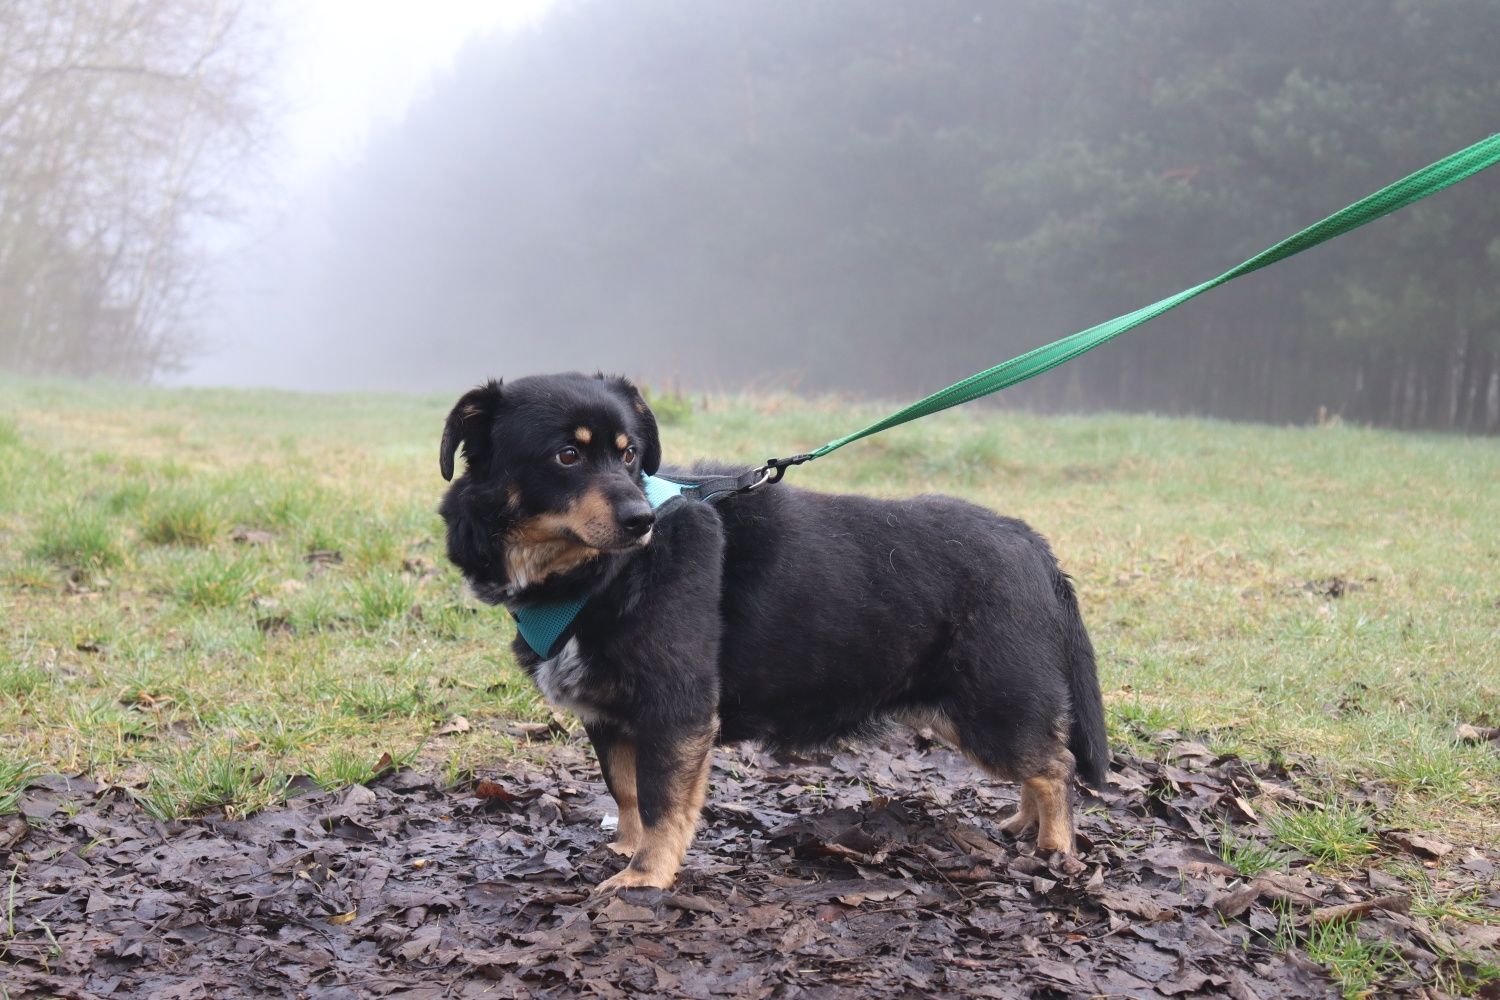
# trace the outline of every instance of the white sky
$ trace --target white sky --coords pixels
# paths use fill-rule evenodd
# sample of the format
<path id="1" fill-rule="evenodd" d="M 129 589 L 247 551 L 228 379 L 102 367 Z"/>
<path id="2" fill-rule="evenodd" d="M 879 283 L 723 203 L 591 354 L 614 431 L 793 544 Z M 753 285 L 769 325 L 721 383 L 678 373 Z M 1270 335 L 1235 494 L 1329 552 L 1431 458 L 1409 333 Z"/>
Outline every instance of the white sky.
<path id="1" fill-rule="evenodd" d="M 286 118 L 271 125 L 282 140 L 273 172 L 278 179 L 296 186 L 332 164 L 357 156 L 374 126 L 399 119 L 435 77 L 451 67 L 454 57 L 468 39 L 497 30 L 513 30 L 536 20 L 552 0 L 279 0 L 274 18 L 281 27 L 285 43 L 274 73 L 285 102 Z"/>
<path id="2" fill-rule="evenodd" d="M 241 222 L 210 235 L 210 245 L 221 252 L 213 283 L 215 290 L 194 328 L 205 349 L 189 359 L 187 369 L 163 379 L 173 384 L 318 386 L 321 368 L 307 350 L 279 335 L 276 319 L 297 306 L 290 278 L 297 266 L 266 256 L 292 248 L 315 255 L 323 201 L 339 167 L 356 161 L 375 130 L 397 121 L 448 70 L 467 41 L 493 32 L 515 30 L 537 21 L 554 0 L 267 0 L 261 9 L 278 47 L 267 80 L 275 110 L 267 124 L 270 137 L 262 182 L 252 184 Z"/>

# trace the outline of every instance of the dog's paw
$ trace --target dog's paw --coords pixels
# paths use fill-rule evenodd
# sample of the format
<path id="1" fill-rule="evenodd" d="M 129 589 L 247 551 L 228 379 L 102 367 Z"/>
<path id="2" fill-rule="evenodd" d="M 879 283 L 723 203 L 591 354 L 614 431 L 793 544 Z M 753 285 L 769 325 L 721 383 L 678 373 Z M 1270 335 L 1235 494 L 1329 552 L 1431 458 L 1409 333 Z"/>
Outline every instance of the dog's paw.
<path id="1" fill-rule="evenodd" d="M 594 890 L 595 894 L 605 894 L 628 888 L 650 887 L 666 890 L 671 888 L 675 877 L 671 874 L 642 871 L 628 866 L 620 872 L 596 886 Z"/>
<path id="2" fill-rule="evenodd" d="M 1023 810 L 1019 810 L 1014 814 L 997 824 L 997 828 L 1004 834 L 1019 838 L 1037 827 L 1037 818 Z"/>
<path id="3" fill-rule="evenodd" d="M 626 842 L 622 840 L 616 840 L 606 844 L 607 849 L 616 854 L 626 858 L 632 857 L 636 851 L 637 845 L 634 843 Z"/>

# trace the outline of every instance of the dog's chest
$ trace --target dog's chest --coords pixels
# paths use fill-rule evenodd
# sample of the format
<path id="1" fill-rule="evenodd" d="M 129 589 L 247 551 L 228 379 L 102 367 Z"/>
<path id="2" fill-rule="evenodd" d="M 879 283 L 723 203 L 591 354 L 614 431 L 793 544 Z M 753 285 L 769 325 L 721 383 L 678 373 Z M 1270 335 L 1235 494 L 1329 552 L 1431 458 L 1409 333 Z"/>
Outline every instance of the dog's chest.
<path id="1" fill-rule="evenodd" d="M 590 697 L 589 672 L 588 665 L 576 638 L 568 641 L 557 655 L 538 664 L 531 675 L 546 700 L 555 707 L 572 711 L 586 721 L 601 714 L 595 700 Z"/>

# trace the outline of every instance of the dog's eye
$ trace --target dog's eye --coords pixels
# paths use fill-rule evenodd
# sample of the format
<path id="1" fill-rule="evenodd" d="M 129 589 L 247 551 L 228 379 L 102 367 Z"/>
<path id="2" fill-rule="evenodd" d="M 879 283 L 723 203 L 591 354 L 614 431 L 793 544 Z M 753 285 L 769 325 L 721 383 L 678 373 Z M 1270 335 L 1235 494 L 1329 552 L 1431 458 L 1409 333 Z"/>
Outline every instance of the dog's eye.
<path id="1" fill-rule="evenodd" d="M 635 463 L 637 456 L 637 448 L 633 445 L 626 448 L 623 454 L 623 460 L 628 466 Z"/>
<path id="2" fill-rule="evenodd" d="M 564 466 L 570 466 L 574 465 L 581 460 L 582 456 L 578 449 L 571 446 L 562 449 L 556 454 L 556 458 L 559 463 Z"/>

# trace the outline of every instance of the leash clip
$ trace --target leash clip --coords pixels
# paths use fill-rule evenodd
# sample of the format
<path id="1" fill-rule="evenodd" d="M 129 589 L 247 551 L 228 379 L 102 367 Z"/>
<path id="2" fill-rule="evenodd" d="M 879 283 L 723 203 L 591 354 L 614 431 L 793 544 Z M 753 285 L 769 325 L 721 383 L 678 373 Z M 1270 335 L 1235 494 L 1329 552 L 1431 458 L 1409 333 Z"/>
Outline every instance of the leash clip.
<path id="1" fill-rule="evenodd" d="M 765 474 L 749 488 L 753 489 L 768 483 L 773 484 L 781 481 L 787 468 L 794 465 L 799 465 L 811 460 L 815 457 L 809 453 L 796 455 L 788 458 L 769 458 L 766 464 L 756 471 Z"/>

